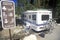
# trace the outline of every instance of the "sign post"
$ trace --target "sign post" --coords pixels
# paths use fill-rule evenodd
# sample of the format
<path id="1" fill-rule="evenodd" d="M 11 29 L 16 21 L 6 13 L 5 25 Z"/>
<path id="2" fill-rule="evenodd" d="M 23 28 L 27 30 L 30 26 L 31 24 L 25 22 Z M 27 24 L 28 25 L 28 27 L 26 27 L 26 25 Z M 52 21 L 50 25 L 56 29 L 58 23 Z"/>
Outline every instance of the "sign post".
<path id="1" fill-rule="evenodd" d="M 11 29 L 9 29 L 9 32 L 10 40 L 12 40 L 11 33 Z"/>
<path id="2" fill-rule="evenodd" d="M 14 26 L 16 25 L 15 22 L 15 5 L 13 1 L 1 1 L 1 9 L 2 7 L 1 11 L 2 21 L 2 25 L 3 29 L 9 29 L 10 39 L 11 40 L 12 40 L 11 33 L 11 29 L 16 27 Z"/>

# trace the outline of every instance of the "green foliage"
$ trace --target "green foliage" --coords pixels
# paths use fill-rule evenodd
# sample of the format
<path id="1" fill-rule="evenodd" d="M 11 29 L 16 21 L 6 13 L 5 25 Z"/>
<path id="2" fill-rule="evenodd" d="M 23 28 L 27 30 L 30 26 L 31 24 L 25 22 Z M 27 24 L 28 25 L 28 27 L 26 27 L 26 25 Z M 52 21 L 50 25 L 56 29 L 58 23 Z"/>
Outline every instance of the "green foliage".
<path id="1" fill-rule="evenodd" d="M 26 1 L 28 0 L 18 0 L 18 4 L 22 3 L 23 5 L 24 3 L 24 7 L 18 6 L 16 8 L 16 15 L 19 16 L 23 11 L 36 9 L 38 8 L 28 2 Z"/>
<path id="2" fill-rule="evenodd" d="M 47 8 L 48 10 L 48 6 L 46 6 L 45 1 L 45 0 L 44 1 L 40 0 L 34 0 L 34 4 L 32 4 L 26 0 L 18 0 L 18 4 L 20 4 L 20 3 L 24 5 L 24 7 L 18 6 L 16 8 L 16 14 L 19 16 L 23 11 L 30 10 L 34 10 L 42 8 L 40 9 L 46 9 Z"/>
<path id="3" fill-rule="evenodd" d="M 56 11 L 55 17 L 59 18 L 60 14 L 60 0 L 57 0 L 57 4 L 55 9 Z"/>

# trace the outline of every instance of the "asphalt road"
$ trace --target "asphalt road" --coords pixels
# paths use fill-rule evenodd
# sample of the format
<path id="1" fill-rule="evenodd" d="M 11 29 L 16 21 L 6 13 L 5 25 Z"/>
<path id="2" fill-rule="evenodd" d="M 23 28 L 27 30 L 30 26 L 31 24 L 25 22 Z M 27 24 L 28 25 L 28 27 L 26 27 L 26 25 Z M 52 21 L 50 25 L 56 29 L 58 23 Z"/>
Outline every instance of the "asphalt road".
<path id="1" fill-rule="evenodd" d="M 37 36 L 38 38 L 38 40 L 60 40 L 60 25 L 58 25 L 54 27 L 56 28 L 51 32 L 53 33 L 46 34 L 44 38 Z"/>

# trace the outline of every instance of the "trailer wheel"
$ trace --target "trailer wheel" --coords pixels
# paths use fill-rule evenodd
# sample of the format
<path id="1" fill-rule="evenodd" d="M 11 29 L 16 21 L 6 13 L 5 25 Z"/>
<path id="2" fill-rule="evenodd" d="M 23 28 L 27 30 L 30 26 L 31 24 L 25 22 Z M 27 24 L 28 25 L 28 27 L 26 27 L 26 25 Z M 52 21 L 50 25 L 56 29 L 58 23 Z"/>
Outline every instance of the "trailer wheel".
<path id="1" fill-rule="evenodd" d="M 38 35 L 44 38 L 45 37 L 45 33 L 43 32 L 42 32 Z"/>

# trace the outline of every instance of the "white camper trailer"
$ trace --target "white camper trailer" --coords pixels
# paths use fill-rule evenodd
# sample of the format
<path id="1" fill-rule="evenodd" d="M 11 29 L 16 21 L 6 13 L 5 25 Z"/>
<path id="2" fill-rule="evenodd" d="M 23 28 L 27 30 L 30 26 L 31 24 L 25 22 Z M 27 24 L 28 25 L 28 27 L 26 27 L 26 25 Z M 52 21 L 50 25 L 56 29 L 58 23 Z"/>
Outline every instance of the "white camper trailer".
<path id="1" fill-rule="evenodd" d="M 37 31 L 41 31 L 46 29 L 45 25 L 48 25 L 48 20 L 52 19 L 52 11 L 46 10 L 42 10 L 44 9 L 40 10 L 29 10 L 22 13 L 22 18 L 24 23 L 24 27 L 27 28 L 33 29 L 33 30 Z"/>

